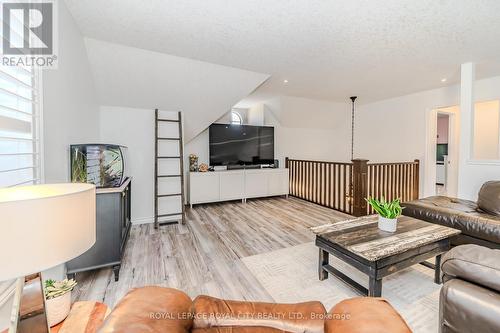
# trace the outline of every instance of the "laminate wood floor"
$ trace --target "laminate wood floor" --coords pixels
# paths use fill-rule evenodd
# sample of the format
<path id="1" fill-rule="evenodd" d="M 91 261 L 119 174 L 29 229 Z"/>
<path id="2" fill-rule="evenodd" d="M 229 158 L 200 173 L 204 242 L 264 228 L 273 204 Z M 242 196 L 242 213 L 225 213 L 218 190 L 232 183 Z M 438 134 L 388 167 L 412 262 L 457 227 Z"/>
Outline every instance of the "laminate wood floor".
<path id="1" fill-rule="evenodd" d="M 314 237 L 309 227 L 346 219 L 351 216 L 300 199 L 276 197 L 272 198 L 248 200 L 246 204 L 239 202 L 233 202 L 199 205 L 186 211 L 186 224 L 165 226 L 156 231 L 151 223 L 132 226 L 130 237 L 125 250 L 119 281 L 115 282 L 111 269 L 104 269 L 76 274 L 78 284 L 73 293 L 73 300 L 95 300 L 103 302 L 112 308 L 131 288 L 149 285 L 157 285 L 175 288 L 185 291 L 192 297 L 202 294 L 231 299 L 269 301 L 274 301 L 239 259 L 245 257 L 268 252 L 312 241 Z"/>

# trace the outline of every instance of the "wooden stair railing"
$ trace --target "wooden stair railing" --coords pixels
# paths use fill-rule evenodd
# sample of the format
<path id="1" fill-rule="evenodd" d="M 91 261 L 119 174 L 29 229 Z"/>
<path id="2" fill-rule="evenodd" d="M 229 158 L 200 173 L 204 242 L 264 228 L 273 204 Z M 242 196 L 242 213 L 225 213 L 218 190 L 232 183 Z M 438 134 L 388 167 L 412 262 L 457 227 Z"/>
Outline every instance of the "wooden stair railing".
<path id="1" fill-rule="evenodd" d="M 373 214 L 373 210 L 367 204 L 364 198 L 373 197 L 379 198 L 383 197 L 389 200 L 399 198 L 403 201 L 409 201 L 419 198 L 419 161 L 391 163 L 370 163 L 364 159 L 355 159 L 350 162 L 352 163 L 302 160 L 285 158 L 285 165 L 290 171 L 290 195 L 340 211 L 356 216 L 361 216 Z"/>

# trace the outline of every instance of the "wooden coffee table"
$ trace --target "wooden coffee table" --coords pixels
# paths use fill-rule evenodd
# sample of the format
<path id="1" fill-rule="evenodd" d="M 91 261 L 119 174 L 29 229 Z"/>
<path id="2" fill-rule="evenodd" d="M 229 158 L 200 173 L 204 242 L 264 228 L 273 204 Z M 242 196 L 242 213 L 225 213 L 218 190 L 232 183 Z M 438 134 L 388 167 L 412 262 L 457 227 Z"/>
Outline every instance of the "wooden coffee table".
<path id="1" fill-rule="evenodd" d="M 316 244 L 319 248 L 319 280 L 328 279 L 328 273 L 333 274 L 363 294 L 374 297 L 380 297 L 382 290 L 382 278 L 391 274 L 434 257 L 436 258 L 435 269 L 435 283 L 441 283 L 440 270 L 441 254 L 450 250 L 450 237 L 460 234 L 460 230 L 430 223 L 410 217 L 400 216 L 396 232 L 392 233 L 379 230 L 377 226 L 378 216 L 373 215 L 316 227 L 311 229 L 316 235 Z M 330 254 L 368 275 L 369 279 L 368 289 L 362 286 L 329 264 L 329 258 Z"/>

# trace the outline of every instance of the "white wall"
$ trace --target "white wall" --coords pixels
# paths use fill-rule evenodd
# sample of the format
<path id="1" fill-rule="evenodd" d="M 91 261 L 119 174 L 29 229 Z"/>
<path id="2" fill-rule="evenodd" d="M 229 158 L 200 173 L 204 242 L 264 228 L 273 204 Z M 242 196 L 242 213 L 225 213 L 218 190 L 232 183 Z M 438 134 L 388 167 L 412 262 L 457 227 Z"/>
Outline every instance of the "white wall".
<path id="1" fill-rule="evenodd" d="M 128 171 L 133 178 L 132 182 L 133 190 L 132 195 L 131 218 L 133 223 L 152 223 L 154 214 L 154 120 L 154 110 L 107 106 L 100 106 L 100 133 L 101 141 L 107 143 L 124 145 L 128 147 L 127 155 Z"/>
<path id="2" fill-rule="evenodd" d="M 281 97 L 265 102 L 265 124 L 275 126 L 276 148 L 276 155 L 282 164 L 285 157 L 300 159 L 306 159 L 332 161 L 350 161 L 350 149 L 351 109 L 348 103 L 335 103 L 327 101 L 287 96 L 279 96 Z"/>
<path id="3" fill-rule="evenodd" d="M 84 143 L 99 141 L 99 125 L 97 97 L 92 77 L 83 37 L 66 7 L 65 3 L 61 1 L 58 6 L 59 10 L 59 42 L 58 69 L 43 70 L 43 121 L 45 181 L 49 183 L 54 182 L 64 182 L 69 181 L 69 144 Z"/>
<path id="4" fill-rule="evenodd" d="M 420 159 L 422 163 L 421 172 L 422 196 L 433 195 L 434 189 L 424 185 L 423 171 L 426 167 L 427 132 L 426 123 L 431 110 L 442 107 L 458 105 L 460 100 L 460 91 L 458 85 L 436 89 L 417 93 L 359 106 L 356 127 L 356 138 L 359 157 L 367 158 L 371 161 L 407 161 L 415 159 Z M 466 166 L 462 166 L 459 181 L 459 196 L 470 199 L 476 199 L 478 190 L 483 182 L 487 180 L 500 179 L 500 164 L 489 165 L 479 164 L 475 162 L 469 161 Z M 475 101 L 485 101 L 500 98 L 500 77 L 494 77 L 475 81 Z M 470 161 L 470 155 L 465 158 Z"/>
<path id="5" fill-rule="evenodd" d="M 247 112 L 248 118 L 248 124 L 256 126 L 260 126 L 264 125 L 265 112 L 265 108 L 266 108 L 264 104 L 258 104 L 247 110 L 249 111 Z"/>

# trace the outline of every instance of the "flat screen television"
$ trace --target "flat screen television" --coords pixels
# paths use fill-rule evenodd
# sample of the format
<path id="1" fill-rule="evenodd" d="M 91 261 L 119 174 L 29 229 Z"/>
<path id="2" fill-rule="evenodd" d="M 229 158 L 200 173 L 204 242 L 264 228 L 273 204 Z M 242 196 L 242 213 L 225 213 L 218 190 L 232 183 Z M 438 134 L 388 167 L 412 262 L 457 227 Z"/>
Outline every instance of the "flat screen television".
<path id="1" fill-rule="evenodd" d="M 274 163 L 274 127 L 225 124 L 212 124 L 209 128 L 210 165 L 215 166 L 238 166 L 270 164 Z"/>

